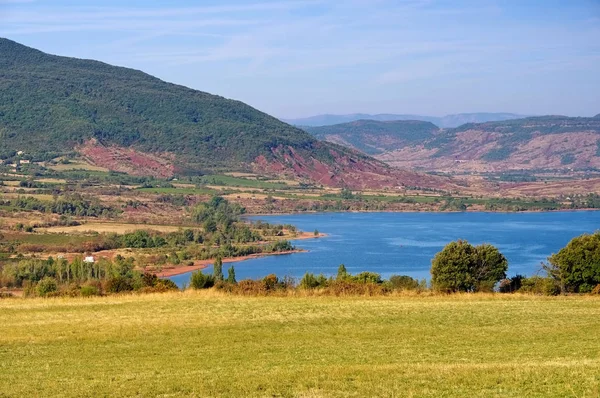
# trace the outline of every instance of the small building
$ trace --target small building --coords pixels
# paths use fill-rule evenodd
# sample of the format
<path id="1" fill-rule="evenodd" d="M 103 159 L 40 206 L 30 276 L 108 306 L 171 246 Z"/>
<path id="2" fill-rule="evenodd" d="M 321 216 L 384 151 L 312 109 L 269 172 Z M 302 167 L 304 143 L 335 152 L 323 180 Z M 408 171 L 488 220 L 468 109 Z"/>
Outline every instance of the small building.
<path id="1" fill-rule="evenodd" d="M 86 256 L 83 261 L 85 263 L 93 264 L 95 261 L 94 257 L 92 256 Z"/>

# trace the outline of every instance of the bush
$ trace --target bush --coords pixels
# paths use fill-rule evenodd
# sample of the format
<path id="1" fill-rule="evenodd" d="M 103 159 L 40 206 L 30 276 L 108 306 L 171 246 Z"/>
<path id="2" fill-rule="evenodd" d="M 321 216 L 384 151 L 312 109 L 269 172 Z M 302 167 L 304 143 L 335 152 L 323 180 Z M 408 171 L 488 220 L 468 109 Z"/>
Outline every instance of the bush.
<path id="1" fill-rule="evenodd" d="M 389 278 L 389 281 L 393 289 L 404 290 L 415 290 L 419 288 L 419 282 L 415 279 L 409 276 L 401 275 L 394 275 Z"/>
<path id="2" fill-rule="evenodd" d="M 100 292 L 99 288 L 93 285 L 85 285 L 81 287 L 80 292 L 81 296 L 86 297 L 95 296 L 99 296 Z"/>
<path id="3" fill-rule="evenodd" d="M 511 293 L 519 291 L 522 286 L 522 281 L 526 278 L 521 275 L 516 275 L 511 278 L 504 279 L 500 282 L 499 289 L 500 293 Z"/>
<path id="4" fill-rule="evenodd" d="M 45 297 L 52 293 L 58 292 L 58 284 L 55 278 L 49 277 L 45 277 L 40 280 L 36 286 L 36 291 L 39 296 Z"/>
<path id="5" fill-rule="evenodd" d="M 111 293 L 118 293 L 132 291 L 133 289 L 133 279 L 122 276 L 117 276 L 109 279 L 105 282 L 105 291 Z"/>
<path id="6" fill-rule="evenodd" d="M 556 295 L 560 294 L 560 288 L 554 279 L 550 277 L 533 276 L 528 278 L 523 278 L 521 281 L 521 287 L 517 292 L 523 293 L 527 293 L 539 295 Z"/>
<path id="7" fill-rule="evenodd" d="M 382 280 L 380 274 L 371 272 L 362 272 L 352 277 L 351 280 L 356 283 L 360 283 L 364 284 L 366 283 L 377 284 L 381 284 Z"/>
<path id="8" fill-rule="evenodd" d="M 214 277 L 210 275 L 203 274 L 201 270 L 196 271 L 191 274 L 190 285 L 193 289 L 206 289 L 214 286 L 215 282 Z"/>
<path id="9" fill-rule="evenodd" d="M 322 274 L 318 276 L 307 272 L 303 277 L 300 282 L 300 287 L 303 289 L 312 289 L 320 287 L 327 287 L 327 281 L 326 277 Z"/>

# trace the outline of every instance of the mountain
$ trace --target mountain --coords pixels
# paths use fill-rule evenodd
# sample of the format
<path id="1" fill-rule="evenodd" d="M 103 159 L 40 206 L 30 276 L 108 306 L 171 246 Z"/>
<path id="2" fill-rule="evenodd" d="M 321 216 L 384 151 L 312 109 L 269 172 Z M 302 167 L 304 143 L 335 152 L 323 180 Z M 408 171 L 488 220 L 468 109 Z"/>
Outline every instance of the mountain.
<path id="1" fill-rule="evenodd" d="M 370 155 L 375 155 L 418 143 L 432 138 L 439 128 L 430 122 L 412 120 L 390 121 L 361 120 L 329 126 L 309 127 L 303 128 L 317 138 L 356 149 Z"/>
<path id="2" fill-rule="evenodd" d="M 0 157 L 6 159 L 21 151 L 31 160 L 40 161 L 75 152 L 94 164 L 133 174 L 167 177 L 178 174 L 196 174 L 205 172 L 242 170 L 291 176 L 333 186 L 347 186 L 353 188 L 406 185 L 437 186 L 448 182 L 437 177 L 396 170 L 372 158 L 334 144 L 319 141 L 306 132 L 282 122 L 243 103 L 166 82 L 139 71 L 110 65 L 101 62 L 50 55 L 6 39 L 0 39 Z"/>
<path id="3" fill-rule="evenodd" d="M 377 156 L 378 159 L 385 161 L 392 165 L 422 170 L 451 172 L 527 170 L 578 169 L 600 168 L 600 118 L 569 117 L 563 116 L 544 116 L 496 122 L 478 123 L 469 123 L 453 129 L 441 130 L 433 134 L 433 137 L 414 142 Z"/>
<path id="4" fill-rule="evenodd" d="M 328 114 L 299 119 L 284 119 L 284 121 L 295 126 L 308 127 L 323 126 L 341 124 L 361 120 L 389 121 L 408 120 L 417 120 L 430 122 L 443 128 L 448 128 L 457 127 L 466 123 L 478 123 L 492 121 L 501 121 L 522 118 L 526 116 L 509 113 L 461 113 L 439 117 L 404 114 L 375 114 L 377 115 L 365 114 L 333 115 Z"/>

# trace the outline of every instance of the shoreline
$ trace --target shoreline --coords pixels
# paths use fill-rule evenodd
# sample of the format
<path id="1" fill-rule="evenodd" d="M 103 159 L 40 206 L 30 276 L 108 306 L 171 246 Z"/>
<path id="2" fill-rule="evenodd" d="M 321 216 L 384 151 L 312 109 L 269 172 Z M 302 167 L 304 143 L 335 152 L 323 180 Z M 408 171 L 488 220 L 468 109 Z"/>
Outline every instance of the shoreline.
<path id="1" fill-rule="evenodd" d="M 159 272 L 147 271 L 155 274 L 158 278 L 166 278 L 191 272 L 207 268 L 214 263 L 214 259 L 207 260 L 197 260 L 193 266 L 180 266 L 168 269 Z M 286 252 L 264 253 L 258 253 L 245 256 L 235 257 L 228 257 L 222 259 L 223 264 L 239 262 L 263 257 L 270 256 L 304 253 L 309 251 L 302 249 L 296 249 Z"/>
<path id="2" fill-rule="evenodd" d="M 534 210 L 512 211 L 477 210 L 455 211 L 442 211 L 428 210 L 424 211 L 418 210 L 351 210 L 329 211 L 313 211 L 293 212 L 271 213 L 262 213 L 244 214 L 243 217 L 280 216 L 314 215 L 321 214 L 332 214 L 355 213 L 428 213 L 435 214 L 458 213 L 479 213 L 502 214 L 538 213 L 574 212 L 595 212 L 600 211 L 600 208 L 583 208 L 579 209 L 567 209 L 545 210 Z M 290 240 L 294 240 L 299 238 L 288 239 Z"/>

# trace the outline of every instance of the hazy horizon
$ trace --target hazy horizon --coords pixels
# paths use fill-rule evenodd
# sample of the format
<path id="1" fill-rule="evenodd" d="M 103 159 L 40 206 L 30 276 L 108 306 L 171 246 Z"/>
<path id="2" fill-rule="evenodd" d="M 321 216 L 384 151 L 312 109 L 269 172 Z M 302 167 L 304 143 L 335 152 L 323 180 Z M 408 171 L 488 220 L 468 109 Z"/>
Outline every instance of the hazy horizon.
<path id="1" fill-rule="evenodd" d="M 281 119 L 299 119 L 317 115 L 378 114 L 409 114 L 440 117 L 460 113 L 512 113 L 530 115 L 594 116 L 600 112 L 600 77 L 597 71 L 600 60 L 600 3 L 592 0 L 579 0 L 570 2 L 525 0 L 449 1 L 419 0 L 390 1 L 260 0 L 202 1 L 201 6 L 190 0 L 148 3 L 137 0 L 123 4 L 114 0 L 95 2 L 32 0 L 0 0 L 0 36 L 57 55 L 95 59 L 108 63 L 142 70 L 164 80 L 241 101 Z"/>

